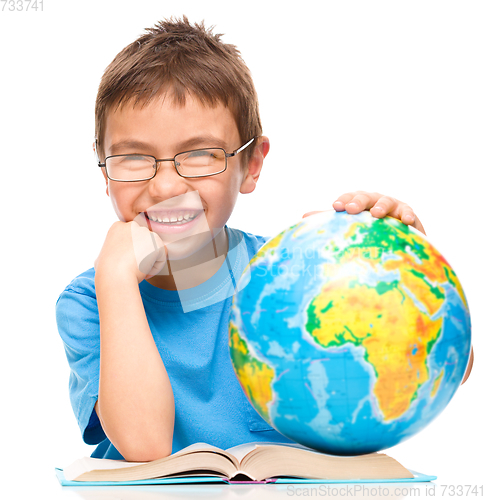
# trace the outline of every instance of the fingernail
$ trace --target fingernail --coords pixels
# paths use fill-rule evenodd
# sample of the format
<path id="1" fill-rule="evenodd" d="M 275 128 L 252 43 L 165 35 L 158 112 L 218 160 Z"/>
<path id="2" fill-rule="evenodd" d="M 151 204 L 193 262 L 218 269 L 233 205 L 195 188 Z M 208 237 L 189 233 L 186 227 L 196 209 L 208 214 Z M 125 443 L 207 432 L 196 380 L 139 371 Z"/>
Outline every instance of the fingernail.
<path id="1" fill-rule="evenodd" d="M 403 219 L 401 220 L 406 223 L 411 224 L 413 223 L 415 219 L 414 216 L 410 215 L 405 215 Z"/>
<path id="2" fill-rule="evenodd" d="M 351 202 L 346 205 L 347 210 L 348 209 L 359 209 L 358 204 L 354 202 Z"/>
<path id="3" fill-rule="evenodd" d="M 344 207 L 344 203 L 341 201 L 336 201 L 332 204 L 335 205 L 337 205 L 343 207 Z"/>

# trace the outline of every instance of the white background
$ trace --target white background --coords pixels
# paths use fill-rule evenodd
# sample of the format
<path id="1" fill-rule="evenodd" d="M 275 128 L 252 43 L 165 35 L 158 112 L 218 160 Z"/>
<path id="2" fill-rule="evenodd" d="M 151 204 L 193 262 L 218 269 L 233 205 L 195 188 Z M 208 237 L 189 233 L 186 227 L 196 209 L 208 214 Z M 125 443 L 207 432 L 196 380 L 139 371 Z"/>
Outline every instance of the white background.
<path id="1" fill-rule="evenodd" d="M 461 387 L 445 411 L 423 432 L 387 452 L 410 468 L 438 476 L 442 484 L 484 484 L 484 429 L 485 341 L 484 198 L 486 142 L 486 4 L 481 1 L 265 1 L 253 2 L 203 1 L 78 1 L 44 0 L 44 12 L 8 12 L 8 3 L 0 16 L 1 72 L 0 85 L 1 113 L 1 206 L 4 219 L 1 252 L 3 292 L 2 307 L 1 382 L 3 409 L 0 417 L 2 458 L 11 467 L 38 463 L 26 482 L 60 495 L 52 471 L 94 450 L 83 443 L 68 398 L 69 370 L 55 321 L 55 301 L 70 280 L 91 266 L 115 217 L 92 153 L 95 95 L 103 71 L 118 52 L 161 18 L 186 14 L 193 23 L 204 19 L 226 42 L 236 44 L 251 70 L 259 96 L 264 133 L 270 138 L 271 148 L 255 193 L 241 196 L 228 225 L 257 234 L 272 235 L 295 222 L 308 210 L 329 209 L 339 194 L 356 189 L 379 191 L 410 203 L 423 223 L 431 240 L 452 264 L 464 287 L 471 310 L 476 361 L 470 380 Z"/>

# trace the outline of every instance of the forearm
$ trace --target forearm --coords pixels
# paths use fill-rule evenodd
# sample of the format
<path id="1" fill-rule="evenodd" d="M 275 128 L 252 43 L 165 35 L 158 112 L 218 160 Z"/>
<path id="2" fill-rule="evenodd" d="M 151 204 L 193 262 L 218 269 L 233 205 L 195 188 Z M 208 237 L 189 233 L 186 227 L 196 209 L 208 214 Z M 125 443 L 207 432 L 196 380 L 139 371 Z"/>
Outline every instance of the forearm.
<path id="1" fill-rule="evenodd" d="M 149 461 L 168 455 L 171 451 L 174 422 L 174 399 L 169 379 L 148 324 L 136 279 L 124 278 L 106 279 L 101 275 L 95 279 L 100 321 L 100 373 L 99 398 L 96 408 L 104 430 L 110 440 L 127 461 Z"/>
<path id="2" fill-rule="evenodd" d="M 469 376 L 471 372 L 474 360 L 474 355 L 473 346 L 471 346 L 471 350 L 469 358 L 468 363 L 465 374 L 464 373 L 463 379 L 461 383 L 461 385 L 465 383 L 469 377 Z"/>

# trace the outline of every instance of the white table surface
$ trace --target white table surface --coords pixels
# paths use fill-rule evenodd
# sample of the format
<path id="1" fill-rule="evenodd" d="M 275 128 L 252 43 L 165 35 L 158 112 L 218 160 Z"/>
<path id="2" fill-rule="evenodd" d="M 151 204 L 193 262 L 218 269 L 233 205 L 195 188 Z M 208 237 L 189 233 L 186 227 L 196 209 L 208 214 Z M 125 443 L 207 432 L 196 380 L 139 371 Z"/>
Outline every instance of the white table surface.
<path id="1" fill-rule="evenodd" d="M 141 500 L 198 498 L 231 499 L 252 498 L 270 500 L 274 498 L 313 497 L 339 498 L 343 497 L 364 498 L 393 499 L 410 497 L 417 498 L 449 498 L 455 496 L 465 496 L 466 489 L 463 489 L 463 495 L 457 495 L 459 482 L 454 485 L 455 492 L 451 484 L 446 482 L 446 478 L 432 482 L 408 484 L 400 483 L 351 483 L 347 484 L 305 485 L 300 484 L 290 485 L 231 485 L 215 484 L 185 485 L 98 487 L 87 486 L 73 487 L 61 487 L 56 478 L 53 474 L 43 478 L 35 484 L 29 481 L 23 483 L 17 483 L 14 490 L 9 493 L 9 498 L 27 499 L 40 497 L 55 500 L 73 500 L 77 499 L 96 500 Z M 486 494 L 484 482 L 479 481 L 476 496 L 471 487 L 467 498 L 481 498 Z"/>

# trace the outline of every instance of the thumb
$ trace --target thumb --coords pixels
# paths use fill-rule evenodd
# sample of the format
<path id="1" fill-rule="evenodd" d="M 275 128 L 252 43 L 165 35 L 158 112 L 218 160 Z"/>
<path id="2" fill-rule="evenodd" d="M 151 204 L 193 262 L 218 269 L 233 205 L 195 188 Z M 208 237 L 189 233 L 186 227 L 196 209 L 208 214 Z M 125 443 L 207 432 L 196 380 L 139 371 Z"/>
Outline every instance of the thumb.
<path id="1" fill-rule="evenodd" d="M 320 213 L 323 211 L 310 211 L 312 212 L 308 212 L 303 215 L 302 218 L 307 218 L 305 217 L 311 216 L 318 213 Z"/>

